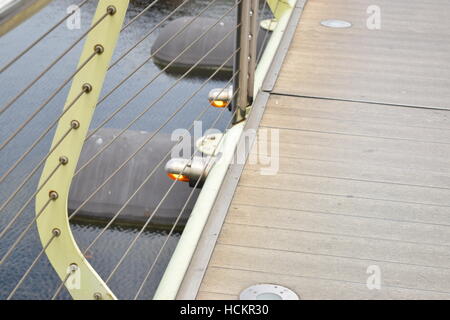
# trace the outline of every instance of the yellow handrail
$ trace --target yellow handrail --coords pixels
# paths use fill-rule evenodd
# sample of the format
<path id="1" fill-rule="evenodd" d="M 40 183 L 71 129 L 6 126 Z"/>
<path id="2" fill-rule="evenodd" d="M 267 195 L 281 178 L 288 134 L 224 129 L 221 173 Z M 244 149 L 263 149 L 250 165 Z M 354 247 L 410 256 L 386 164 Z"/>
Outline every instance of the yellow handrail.
<path id="1" fill-rule="evenodd" d="M 74 299 L 88 300 L 93 299 L 117 299 L 113 293 L 91 266 L 81 252 L 72 234 L 68 218 L 68 199 L 70 186 L 80 155 L 104 82 L 125 18 L 129 0 L 99 0 L 97 9 L 93 22 L 98 21 L 107 14 L 109 15 L 88 34 L 80 60 L 80 65 L 94 54 L 97 54 L 73 79 L 72 86 L 66 102 L 66 108 L 70 107 L 58 123 L 51 150 L 53 151 L 46 161 L 39 186 L 45 184 L 45 188 L 37 194 L 36 199 L 37 226 L 40 238 L 44 247 L 50 242 L 46 250 L 46 254 L 53 267 Z M 86 93 L 80 97 L 82 89 Z M 61 168 L 55 172 L 57 165 Z"/>

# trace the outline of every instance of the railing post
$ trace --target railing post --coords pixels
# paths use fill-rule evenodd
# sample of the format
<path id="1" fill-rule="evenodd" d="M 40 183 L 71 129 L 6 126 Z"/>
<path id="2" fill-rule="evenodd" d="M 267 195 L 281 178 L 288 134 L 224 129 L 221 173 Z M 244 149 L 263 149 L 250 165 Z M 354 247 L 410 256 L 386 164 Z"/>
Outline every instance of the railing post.
<path id="1" fill-rule="evenodd" d="M 254 91 L 254 77 L 256 68 L 257 50 L 257 38 L 259 25 L 258 21 L 259 0 L 236 0 L 240 1 L 238 5 L 237 22 L 239 26 L 237 29 L 236 46 L 240 49 L 235 58 L 235 65 L 234 63 L 235 72 L 239 71 L 239 76 L 235 78 L 234 85 L 234 90 L 239 91 L 235 96 L 233 104 L 233 110 L 236 111 L 234 120 L 234 124 L 238 123 L 245 120 L 247 108 L 252 104 Z"/>

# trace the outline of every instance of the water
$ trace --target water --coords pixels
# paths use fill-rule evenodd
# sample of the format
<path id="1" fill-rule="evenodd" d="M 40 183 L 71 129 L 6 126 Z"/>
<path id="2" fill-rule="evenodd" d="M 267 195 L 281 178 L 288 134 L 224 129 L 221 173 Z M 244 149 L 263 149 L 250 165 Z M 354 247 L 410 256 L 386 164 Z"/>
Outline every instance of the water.
<path id="1" fill-rule="evenodd" d="M 92 1 L 82 8 L 81 30 L 69 30 L 63 25 L 6 72 L 0 75 L 0 106 L 4 105 L 84 32 L 88 29 L 96 6 L 96 1 Z M 75 70 L 82 46 L 78 45 L 55 67 L 24 96 L 0 117 L 0 144 Z M 120 269 L 109 285 L 119 298 L 128 299 L 133 297 L 162 244 L 168 236 L 167 231 L 147 230 L 141 237 Z M 0 39 L 0 65 L 1 67 L 64 15 L 73 0 L 58 0 L 51 3 L 48 7 L 14 30 Z M 0 176 L 4 173 L 59 114 L 65 101 L 69 87 L 66 87 L 16 138 L 0 155 Z M 88 255 L 88 259 L 102 277 L 107 277 L 139 229 L 114 226 L 101 239 Z M 130 129 L 149 131 L 156 130 L 205 80 L 207 76 L 196 76 L 184 80 L 159 102 L 138 122 Z M 15 252 L 0 269 L 0 300 L 5 298 L 41 250 L 34 226 Z M 45 256 L 41 259 L 14 298 L 19 299 L 49 299 L 53 294 L 60 282 Z M 97 108 L 91 127 L 96 126 L 161 70 L 150 61 L 129 81 Z M 122 34 L 115 55 L 116 59 L 181 2 L 164 0 L 148 12 Z M 142 94 L 108 124 L 107 128 L 122 128 L 139 114 L 180 76 L 176 74 L 163 74 Z M 166 126 L 162 133 L 170 133 L 175 129 L 189 127 L 197 115 L 208 106 L 207 95 L 211 89 L 225 86 L 224 77 L 218 77 L 205 86 L 188 104 L 183 111 Z M 4 202 L 11 193 L 48 151 L 53 135 L 52 131 L 45 139 L 0 187 L 0 203 Z M 149 56 L 157 31 L 109 73 L 102 96 Z M 180 236 L 178 232 L 170 237 L 169 243 L 146 286 L 141 298 L 151 298 Z M 40 176 L 39 171 L 4 212 L 0 213 L 0 231 L 34 191 Z M 34 205 L 30 205 L 14 227 L 0 242 L 0 256 L 4 255 L 8 248 L 34 216 Z M 101 226 L 89 224 L 82 225 L 72 224 L 72 230 L 80 248 L 85 248 L 101 230 Z M 192 0 L 170 20 L 196 14 L 210 1 L 204 0 Z M 218 17 L 233 4 L 235 0 L 219 0 L 204 16 Z M 220 114 L 220 110 L 211 108 L 203 118 L 203 126 L 206 130 Z M 127 15 L 128 21 L 151 1 L 133 1 Z M 230 118 L 228 112 L 215 127 L 223 130 Z M 64 291 L 59 299 L 69 299 L 68 294 Z"/>

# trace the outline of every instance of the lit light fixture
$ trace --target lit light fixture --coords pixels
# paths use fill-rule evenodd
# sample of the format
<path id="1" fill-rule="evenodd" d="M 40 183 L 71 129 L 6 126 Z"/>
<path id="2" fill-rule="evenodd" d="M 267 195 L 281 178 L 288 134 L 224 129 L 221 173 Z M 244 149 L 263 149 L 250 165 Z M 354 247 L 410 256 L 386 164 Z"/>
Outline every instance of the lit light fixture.
<path id="1" fill-rule="evenodd" d="M 291 290 L 285 287 L 279 285 L 267 284 L 260 284 L 258 285 L 252 286 L 244 290 L 240 295 L 240 300 L 300 300 L 299 296 Z"/>
<path id="2" fill-rule="evenodd" d="M 181 181 L 184 182 L 188 182 L 190 181 L 189 177 L 186 176 L 181 174 L 172 173 L 168 173 L 168 176 L 173 180 Z"/>
<path id="3" fill-rule="evenodd" d="M 170 160 L 165 166 L 165 170 L 169 177 L 173 180 L 185 182 L 188 182 L 191 187 L 195 187 L 198 181 L 200 180 L 197 187 L 200 188 L 202 187 L 205 181 L 214 162 L 210 157 L 194 157 L 192 160 L 190 159 L 175 158 Z"/>
<path id="4" fill-rule="evenodd" d="M 226 89 L 220 88 L 219 88 L 211 90 L 209 94 L 209 100 L 212 106 L 216 107 L 217 108 L 224 108 L 229 106 L 231 102 L 233 95 L 233 87 L 231 86 Z"/>

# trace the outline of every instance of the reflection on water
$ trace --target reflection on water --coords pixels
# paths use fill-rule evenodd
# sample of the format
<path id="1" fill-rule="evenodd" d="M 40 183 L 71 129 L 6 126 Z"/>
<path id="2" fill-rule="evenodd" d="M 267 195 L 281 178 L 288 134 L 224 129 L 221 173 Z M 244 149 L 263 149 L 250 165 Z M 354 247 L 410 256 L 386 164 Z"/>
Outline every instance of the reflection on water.
<path id="1" fill-rule="evenodd" d="M 82 8 L 81 30 L 69 30 L 63 26 L 58 29 L 16 64 L 0 76 L 0 106 L 4 105 L 31 81 L 88 28 L 97 2 L 92 1 Z M 80 44 L 72 51 L 11 108 L 0 117 L 0 143 L 4 141 L 75 69 L 82 46 Z M 168 234 L 164 231 L 147 230 L 141 237 L 109 285 L 119 298 L 126 299 L 132 298 Z M 0 66 L 2 66 L 63 16 L 74 0 L 59 0 L 53 2 L 36 16 L 0 39 Z M 4 174 L 60 112 L 68 92 L 68 86 L 32 121 L 0 155 L 0 175 Z M 88 259 L 103 278 L 107 277 L 138 231 L 131 228 L 121 228 L 116 226 L 106 233 L 88 255 Z M 162 99 L 140 120 L 130 129 L 151 131 L 160 126 L 204 81 L 205 77 L 197 76 L 184 80 Z M 14 253 L 0 269 L 0 298 L 4 300 L 41 250 L 34 226 Z M 16 295 L 16 299 L 49 299 L 59 285 L 59 281 L 45 257 L 40 260 Z M 93 128 L 101 123 L 107 116 L 160 71 L 151 61 L 130 80 L 98 107 L 93 120 Z M 122 34 L 115 57 L 117 58 L 176 7 L 181 1 L 164 0 L 148 12 Z M 163 74 L 145 91 L 122 112 L 106 125 L 110 128 L 122 128 L 139 114 L 180 76 L 176 74 Z M 0 185 L 0 203 L 4 202 L 26 176 L 47 153 L 53 134 L 53 130 L 19 167 Z M 197 94 L 162 132 L 167 133 L 175 129 L 188 127 L 200 112 L 208 106 L 207 95 L 212 88 L 221 87 L 227 82 L 217 77 Z M 107 93 L 121 80 L 149 56 L 152 44 L 158 33 L 154 33 L 109 73 L 103 94 Z M 39 171 L 0 216 L 0 231 L 6 225 L 34 191 L 40 175 Z M 142 298 L 151 298 L 179 237 L 179 233 L 171 236 L 167 247 L 143 293 Z M 34 216 L 34 203 L 27 209 L 13 229 L 0 242 L 0 256 L 4 255 L 13 242 Z M 93 225 L 72 225 L 73 232 L 81 248 L 85 248 L 100 231 L 101 227 Z M 210 1 L 204 0 L 192 0 L 171 19 L 198 13 Z M 233 4 L 235 0 L 220 0 L 204 16 L 218 17 Z M 128 19 L 134 17 L 151 0 L 134 0 L 128 13 Z M 203 118 L 203 127 L 207 130 L 221 111 L 211 108 Z M 227 113 L 216 127 L 222 130 L 230 118 Z M 64 291 L 60 298 L 70 298 Z"/>

